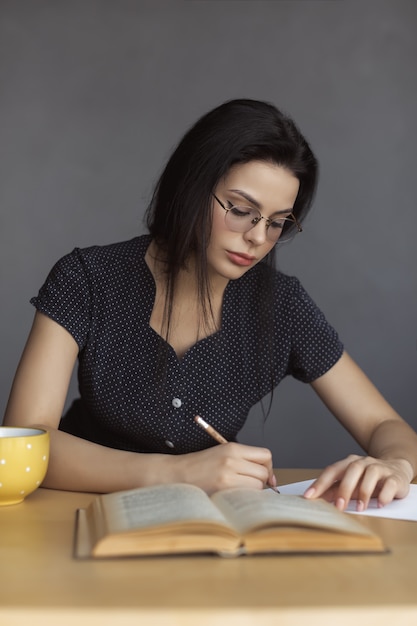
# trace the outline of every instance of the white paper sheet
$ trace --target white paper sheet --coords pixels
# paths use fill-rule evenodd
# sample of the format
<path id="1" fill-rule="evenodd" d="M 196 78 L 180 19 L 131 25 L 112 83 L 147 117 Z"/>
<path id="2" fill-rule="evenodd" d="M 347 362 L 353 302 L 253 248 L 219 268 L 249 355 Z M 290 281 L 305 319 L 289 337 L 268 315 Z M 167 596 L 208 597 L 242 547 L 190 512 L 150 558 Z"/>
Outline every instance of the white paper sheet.
<path id="1" fill-rule="evenodd" d="M 367 509 L 360 513 L 355 510 L 356 506 L 356 501 L 351 501 L 345 511 L 359 515 L 364 515 L 394 519 L 413 521 L 417 521 L 417 485 L 413 483 L 410 487 L 410 491 L 407 497 L 402 499 L 396 499 L 382 508 L 378 508 L 376 499 L 371 499 Z M 315 480 L 307 480 L 280 486 L 279 487 L 280 493 L 292 495 L 302 495 L 306 490 Z"/>

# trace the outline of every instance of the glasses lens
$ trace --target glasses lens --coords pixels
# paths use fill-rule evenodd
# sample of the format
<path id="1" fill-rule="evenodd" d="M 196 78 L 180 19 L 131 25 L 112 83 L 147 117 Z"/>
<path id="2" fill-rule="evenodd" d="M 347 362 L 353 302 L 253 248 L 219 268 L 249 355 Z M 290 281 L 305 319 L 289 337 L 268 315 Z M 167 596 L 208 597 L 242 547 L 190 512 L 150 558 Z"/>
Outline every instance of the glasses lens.
<path id="1" fill-rule="evenodd" d="M 290 218 L 284 218 L 278 219 L 272 221 L 269 226 L 267 230 L 267 235 L 269 240 L 272 241 L 282 243 L 290 241 L 297 234 L 298 230 L 296 223 Z"/>
<path id="2" fill-rule="evenodd" d="M 227 212 L 225 217 L 226 221 L 226 224 L 230 230 L 237 232 L 247 232 L 257 224 L 261 218 L 259 211 L 250 207 L 232 206 Z"/>

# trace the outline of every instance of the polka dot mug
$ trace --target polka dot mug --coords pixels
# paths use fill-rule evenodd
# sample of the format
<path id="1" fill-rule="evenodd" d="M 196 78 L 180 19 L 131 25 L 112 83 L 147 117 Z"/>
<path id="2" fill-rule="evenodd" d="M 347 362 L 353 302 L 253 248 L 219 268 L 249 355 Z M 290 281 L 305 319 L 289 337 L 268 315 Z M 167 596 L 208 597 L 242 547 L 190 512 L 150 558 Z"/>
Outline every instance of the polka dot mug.
<path id="1" fill-rule="evenodd" d="M 39 487 L 45 477 L 48 465 L 50 440 L 49 433 L 43 429 L 6 427 L 0 426 L 0 506 L 20 503 L 31 493 Z"/>

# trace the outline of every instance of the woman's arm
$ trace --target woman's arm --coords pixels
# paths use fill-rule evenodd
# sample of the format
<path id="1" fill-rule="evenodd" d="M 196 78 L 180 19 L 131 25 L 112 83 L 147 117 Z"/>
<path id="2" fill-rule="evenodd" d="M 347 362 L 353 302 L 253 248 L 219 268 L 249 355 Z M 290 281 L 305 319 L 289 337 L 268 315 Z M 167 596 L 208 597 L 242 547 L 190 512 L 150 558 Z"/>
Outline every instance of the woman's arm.
<path id="1" fill-rule="evenodd" d="M 104 491 L 123 486 L 128 479 L 130 455 L 122 452 L 110 450 L 62 432 L 58 431 L 71 376 L 78 353 L 78 346 L 74 339 L 65 329 L 43 314 L 36 313 L 33 325 L 16 373 L 5 415 L 4 424 L 8 426 L 37 427 L 46 429 L 50 432 L 51 442 L 50 460 L 44 486 L 61 489 L 89 491 Z"/>
<path id="2" fill-rule="evenodd" d="M 166 482 L 188 482 L 196 484 L 210 492 L 230 486 L 245 486 L 261 489 L 267 481 L 274 485 L 271 454 L 267 449 L 232 443 L 185 455 L 141 454 L 109 448 L 93 443 L 58 430 L 71 376 L 78 354 L 78 345 L 70 334 L 61 326 L 43 314 L 36 313 L 33 325 L 16 373 L 5 415 L 4 426 L 36 427 L 47 429 L 51 437 L 51 452 L 48 470 L 43 486 L 58 489 L 97 492 L 107 492 Z"/>
<path id="3" fill-rule="evenodd" d="M 324 375 L 311 384 L 314 389 L 329 409 L 370 456 L 364 457 L 352 455 L 326 468 L 305 495 L 309 497 L 324 497 L 335 502 L 339 509 L 344 509 L 352 496 L 358 500 L 357 510 L 365 510 L 372 496 L 377 497 L 381 506 L 396 498 L 404 497 L 409 492 L 409 484 L 417 472 L 417 435 L 412 429 L 394 410 L 350 357 L 345 352 L 339 361 Z"/>

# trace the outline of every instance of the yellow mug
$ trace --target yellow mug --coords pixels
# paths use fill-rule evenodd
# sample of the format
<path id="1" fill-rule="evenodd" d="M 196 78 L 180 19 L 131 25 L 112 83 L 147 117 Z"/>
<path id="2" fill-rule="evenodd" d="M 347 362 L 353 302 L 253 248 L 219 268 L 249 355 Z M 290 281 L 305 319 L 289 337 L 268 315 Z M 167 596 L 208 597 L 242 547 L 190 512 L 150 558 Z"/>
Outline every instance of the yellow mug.
<path id="1" fill-rule="evenodd" d="M 46 474 L 49 460 L 50 440 L 49 432 L 43 429 L 29 428 L 20 428 L 0 426 L 0 506 L 20 503 L 31 493 L 40 486 Z"/>

